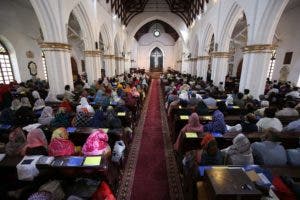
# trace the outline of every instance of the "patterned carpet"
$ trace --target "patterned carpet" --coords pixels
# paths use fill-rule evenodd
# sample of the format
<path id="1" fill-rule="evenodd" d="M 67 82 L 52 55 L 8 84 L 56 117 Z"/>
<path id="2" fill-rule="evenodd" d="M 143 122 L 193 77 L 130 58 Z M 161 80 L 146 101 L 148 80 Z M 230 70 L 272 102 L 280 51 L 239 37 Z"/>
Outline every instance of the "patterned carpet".
<path id="1" fill-rule="evenodd" d="M 160 83 L 158 79 L 153 79 L 150 87 L 149 94 L 144 105 L 141 118 L 136 129 L 133 143 L 130 150 L 129 155 L 118 193 L 118 199 L 122 200 L 137 199 L 150 200 L 155 199 L 172 199 L 183 199 L 183 197 L 179 175 L 174 156 L 168 128 L 166 115 L 164 109 L 164 104 L 162 94 L 160 88 Z"/>

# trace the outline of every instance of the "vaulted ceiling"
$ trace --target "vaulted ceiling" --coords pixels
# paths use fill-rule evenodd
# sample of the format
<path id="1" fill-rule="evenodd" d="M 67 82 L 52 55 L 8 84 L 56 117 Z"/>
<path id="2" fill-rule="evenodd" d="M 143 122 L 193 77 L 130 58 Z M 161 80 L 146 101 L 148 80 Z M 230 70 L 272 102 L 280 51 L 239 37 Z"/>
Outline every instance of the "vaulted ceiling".
<path id="1" fill-rule="evenodd" d="M 170 12 L 174 13 L 180 17 L 188 27 L 202 10 L 203 11 L 205 3 L 209 3 L 209 0 L 106 0 L 106 2 L 111 4 L 111 8 L 119 18 L 121 18 L 123 24 L 128 25 L 131 19 L 137 15 L 143 12 Z"/>

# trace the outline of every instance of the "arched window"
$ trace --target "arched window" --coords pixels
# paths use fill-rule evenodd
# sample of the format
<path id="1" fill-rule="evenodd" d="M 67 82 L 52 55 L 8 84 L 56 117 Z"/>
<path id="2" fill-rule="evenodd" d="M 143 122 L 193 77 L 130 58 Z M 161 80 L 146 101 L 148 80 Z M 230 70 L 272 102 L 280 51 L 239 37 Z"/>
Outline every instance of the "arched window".
<path id="1" fill-rule="evenodd" d="M 8 84 L 13 81 L 15 80 L 14 77 L 13 71 L 12 67 L 9 53 L 7 49 L 1 41 L 0 42 L 0 83 Z"/>
<path id="2" fill-rule="evenodd" d="M 42 60 L 43 70 L 45 78 L 45 80 L 48 80 L 47 69 L 46 63 L 45 56 L 44 52 L 42 50 Z"/>

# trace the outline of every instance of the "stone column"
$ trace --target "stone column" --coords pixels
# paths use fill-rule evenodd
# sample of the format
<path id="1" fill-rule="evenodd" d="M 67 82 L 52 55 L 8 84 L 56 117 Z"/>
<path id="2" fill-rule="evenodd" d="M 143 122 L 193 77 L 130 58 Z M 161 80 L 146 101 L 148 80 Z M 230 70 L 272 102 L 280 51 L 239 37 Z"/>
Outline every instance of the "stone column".
<path id="1" fill-rule="evenodd" d="M 130 58 L 125 58 L 125 72 L 128 73 L 129 73 L 131 66 Z"/>
<path id="2" fill-rule="evenodd" d="M 69 44 L 56 42 L 45 42 L 40 44 L 40 46 L 43 51 L 45 55 L 46 62 L 48 75 L 48 79 L 50 88 L 50 91 L 54 93 L 55 94 L 63 94 L 65 85 L 70 85 L 71 89 L 73 89 L 73 80 L 71 64 L 70 57 L 70 51 L 71 47 Z"/>
<path id="3" fill-rule="evenodd" d="M 88 81 L 89 84 L 93 84 L 96 79 L 97 81 L 100 77 L 101 79 L 101 61 L 100 57 L 101 55 L 100 51 L 91 50 L 89 51 L 84 51 L 85 57 L 85 63 L 88 80 Z"/>
<path id="4" fill-rule="evenodd" d="M 103 55 L 103 56 L 105 63 L 105 72 L 107 77 L 113 77 L 115 74 L 115 62 L 114 64 L 115 60 L 114 55 L 112 55 L 106 54 L 108 55 Z"/>
<path id="5" fill-rule="evenodd" d="M 207 75 L 208 66 L 209 56 L 199 56 L 197 60 L 197 77 L 203 77 L 203 80 L 206 81 Z"/>
<path id="6" fill-rule="evenodd" d="M 183 72 L 182 65 L 182 60 L 177 60 L 176 64 L 177 64 L 176 68 L 177 66 L 176 70 L 182 73 Z"/>
<path id="7" fill-rule="evenodd" d="M 211 78 L 213 81 L 214 85 L 216 85 L 216 86 L 221 82 L 225 83 L 225 78 L 228 72 L 228 60 L 231 55 L 231 53 L 227 52 L 213 52 L 211 53 L 212 59 L 212 73 Z"/>
<path id="8" fill-rule="evenodd" d="M 123 56 L 120 61 L 120 72 L 119 70 L 120 74 L 124 74 L 125 70 L 125 59 Z"/>
<path id="9" fill-rule="evenodd" d="M 191 58 L 190 60 L 190 64 L 191 74 L 192 76 L 197 75 L 196 67 L 197 63 L 197 58 Z"/>
<path id="10" fill-rule="evenodd" d="M 269 44 L 259 44 L 257 45 L 251 45 L 244 47 L 243 52 L 244 53 L 243 60 L 243 64 L 240 82 L 239 89 L 241 92 L 245 89 L 249 89 L 254 98 L 258 98 L 260 94 L 264 93 L 266 79 L 267 77 L 267 72 L 269 65 L 272 53 L 272 52 L 276 47 L 276 46 Z"/>

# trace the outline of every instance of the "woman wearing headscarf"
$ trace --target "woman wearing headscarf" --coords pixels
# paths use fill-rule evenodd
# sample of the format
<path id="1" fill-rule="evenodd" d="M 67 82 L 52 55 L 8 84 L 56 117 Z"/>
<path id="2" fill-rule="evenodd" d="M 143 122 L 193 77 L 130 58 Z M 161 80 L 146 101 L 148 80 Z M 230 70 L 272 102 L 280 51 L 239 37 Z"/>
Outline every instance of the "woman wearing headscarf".
<path id="1" fill-rule="evenodd" d="M 43 110 L 40 117 L 38 119 L 38 123 L 42 124 L 43 125 L 50 125 L 50 123 L 54 118 L 53 111 L 52 107 L 48 106 L 46 106 Z"/>
<path id="2" fill-rule="evenodd" d="M 82 111 L 87 112 L 91 114 L 94 114 L 95 112 L 92 106 L 90 106 L 86 98 L 84 97 L 82 97 L 80 101 L 80 105 L 77 106 L 76 111 L 77 112 Z"/>
<path id="3" fill-rule="evenodd" d="M 59 107 L 62 108 L 67 112 L 72 112 L 73 111 L 71 102 L 66 98 L 65 97 L 61 103 L 60 103 Z"/>
<path id="4" fill-rule="evenodd" d="M 26 138 L 21 128 L 15 128 L 9 135 L 9 142 L 6 144 L 5 149 L 6 154 L 8 154 L 8 156 L 22 155 L 23 154 L 25 149 L 24 149 L 26 145 Z"/>
<path id="5" fill-rule="evenodd" d="M 214 137 L 210 134 L 206 134 L 202 140 L 201 143 L 202 150 L 200 151 L 200 155 L 196 156 L 199 158 L 197 159 L 200 165 L 222 165 L 223 163 L 223 158 L 222 154 L 218 148 L 218 146 L 217 142 Z"/>
<path id="6" fill-rule="evenodd" d="M 55 130 L 52 135 L 50 144 L 49 145 L 49 155 L 52 156 L 68 156 L 73 155 L 75 151 L 75 147 L 73 143 L 68 139 L 68 134 L 66 129 L 62 127 Z"/>
<path id="7" fill-rule="evenodd" d="M 219 110 L 215 110 L 213 114 L 213 118 L 212 122 L 207 123 L 209 124 L 204 125 L 204 131 L 211 132 L 225 133 L 227 131 L 226 124 L 224 120 L 224 116 L 222 112 Z"/>
<path id="8" fill-rule="evenodd" d="M 27 143 L 25 153 L 25 155 L 48 155 L 47 148 L 47 141 L 45 136 L 42 130 L 38 128 L 30 131 L 27 136 Z"/>
<path id="9" fill-rule="evenodd" d="M 32 106 L 28 98 L 29 97 L 23 97 L 22 96 L 21 101 L 22 106 L 25 106 L 31 108 Z"/>
<path id="10" fill-rule="evenodd" d="M 113 129 L 117 129 L 122 127 L 122 123 L 120 119 L 117 117 L 113 107 L 111 106 L 109 106 L 106 111 L 104 115 L 106 119 L 105 120 L 104 124 L 106 128 Z"/>
<path id="11" fill-rule="evenodd" d="M 76 112 L 76 115 L 72 123 L 74 125 L 72 126 L 79 127 L 89 127 L 92 119 L 93 118 L 93 114 L 92 116 L 89 112 L 83 111 L 78 111 L 80 112 Z"/>
<path id="12" fill-rule="evenodd" d="M 233 145 L 229 146 L 229 147 L 222 150 L 220 151 L 226 154 L 225 155 L 227 161 L 228 162 L 224 164 L 239 165 L 249 165 L 253 164 L 253 158 L 251 146 L 250 142 L 247 137 L 243 134 L 238 134 L 233 140 Z"/>
<path id="13" fill-rule="evenodd" d="M 53 92 L 49 91 L 49 92 L 46 98 L 45 97 L 45 102 L 62 102 L 56 98 L 56 96 Z"/>
<path id="14" fill-rule="evenodd" d="M 6 124 L 10 124 L 10 125 L 14 124 L 15 120 L 15 113 L 16 113 L 19 108 L 20 110 L 21 104 L 21 103 L 19 99 L 15 99 L 11 102 L 11 106 L 8 108 L 4 109 L 1 113 L 0 119 L 0 123 Z"/>
<path id="15" fill-rule="evenodd" d="M 45 105 L 45 101 L 42 99 L 37 99 L 34 104 L 33 111 L 37 118 L 40 117 L 41 114 L 43 109 L 44 109 Z"/>
<path id="16" fill-rule="evenodd" d="M 181 130 L 174 145 L 174 149 L 178 151 L 180 146 L 180 142 L 181 140 L 182 134 L 185 134 L 187 132 L 196 132 L 198 133 L 203 132 L 203 127 L 200 123 L 198 114 L 194 112 L 189 117 L 188 125 L 187 123 Z"/>
<path id="17" fill-rule="evenodd" d="M 41 99 L 40 95 L 38 91 L 34 90 L 33 92 L 32 90 L 32 96 L 34 100 L 35 101 L 39 99 Z"/>
<path id="18" fill-rule="evenodd" d="M 104 122 L 105 118 L 103 110 L 99 109 L 100 110 L 96 110 L 96 112 L 91 121 L 91 126 L 97 128 L 101 128 L 103 127 L 104 129 L 105 125 L 104 127 Z"/>
<path id="19" fill-rule="evenodd" d="M 111 151 L 111 150 L 108 144 L 108 137 L 106 133 L 101 129 L 100 129 L 90 134 L 90 135 L 83 146 L 82 150 L 83 154 L 89 156 L 106 154 L 106 155 L 110 153 Z"/>

